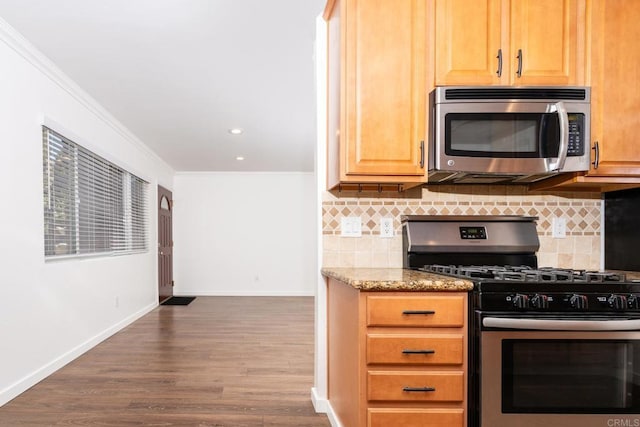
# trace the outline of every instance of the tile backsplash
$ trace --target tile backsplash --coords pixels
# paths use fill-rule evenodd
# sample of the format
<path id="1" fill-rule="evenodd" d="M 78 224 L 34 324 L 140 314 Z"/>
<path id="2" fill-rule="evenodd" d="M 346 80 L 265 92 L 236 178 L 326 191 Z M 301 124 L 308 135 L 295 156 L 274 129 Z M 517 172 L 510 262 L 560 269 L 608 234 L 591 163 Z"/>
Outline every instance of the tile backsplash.
<path id="1" fill-rule="evenodd" d="M 528 193 L 525 186 L 456 185 L 452 186 L 432 186 L 411 190 L 410 197 L 402 197 L 402 193 L 340 193 L 339 197 L 329 192 L 324 192 L 322 205 L 323 223 L 323 267 L 402 267 L 402 243 L 400 217 L 404 215 L 522 215 L 538 217 L 537 226 L 540 242 L 538 257 L 539 265 L 581 269 L 600 270 L 601 254 L 601 213 L 602 205 L 599 193 Z M 340 228 L 341 217 L 360 216 L 362 225 L 362 237 L 342 237 Z M 555 217 L 566 219 L 566 238 L 552 238 L 552 222 Z M 393 217 L 394 236 L 390 238 L 381 237 L 379 228 L 380 218 Z"/>

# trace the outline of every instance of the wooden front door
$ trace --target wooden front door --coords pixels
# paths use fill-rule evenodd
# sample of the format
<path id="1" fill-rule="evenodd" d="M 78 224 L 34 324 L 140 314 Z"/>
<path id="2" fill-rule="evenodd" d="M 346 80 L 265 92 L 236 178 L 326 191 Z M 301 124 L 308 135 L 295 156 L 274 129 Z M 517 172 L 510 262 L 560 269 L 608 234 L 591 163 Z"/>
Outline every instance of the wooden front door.
<path id="1" fill-rule="evenodd" d="M 168 190 L 158 185 L 158 268 L 159 290 L 159 303 L 173 296 L 173 256 L 172 251 L 173 247 L 172 230 L 172 193 Z"/>

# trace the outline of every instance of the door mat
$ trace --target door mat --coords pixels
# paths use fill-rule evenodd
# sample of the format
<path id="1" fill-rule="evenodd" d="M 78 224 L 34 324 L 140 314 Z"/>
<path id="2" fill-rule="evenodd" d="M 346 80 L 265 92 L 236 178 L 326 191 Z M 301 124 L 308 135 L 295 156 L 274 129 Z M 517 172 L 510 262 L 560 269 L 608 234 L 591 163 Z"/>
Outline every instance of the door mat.
<path id="1" fill-rule="evenodd" d="M 173 296 L 175 297 L 170 297 L 170 298 L 161 303 L 161 305 L 187 305 L 191 303 L 196 297 L 191 297 Z"/>

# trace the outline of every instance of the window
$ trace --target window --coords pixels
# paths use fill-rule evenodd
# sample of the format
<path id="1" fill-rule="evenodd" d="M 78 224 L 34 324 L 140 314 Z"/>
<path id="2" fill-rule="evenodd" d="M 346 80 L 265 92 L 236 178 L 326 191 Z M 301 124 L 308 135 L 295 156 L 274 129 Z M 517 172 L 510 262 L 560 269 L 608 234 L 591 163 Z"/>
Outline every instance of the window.
<path id="1" fill-rule="evenodd" d="M 45 257 L 51 257 L 122 253 L 147 250 L 148 183 L 66 138 L 43 126 L 44 215 Z"/>

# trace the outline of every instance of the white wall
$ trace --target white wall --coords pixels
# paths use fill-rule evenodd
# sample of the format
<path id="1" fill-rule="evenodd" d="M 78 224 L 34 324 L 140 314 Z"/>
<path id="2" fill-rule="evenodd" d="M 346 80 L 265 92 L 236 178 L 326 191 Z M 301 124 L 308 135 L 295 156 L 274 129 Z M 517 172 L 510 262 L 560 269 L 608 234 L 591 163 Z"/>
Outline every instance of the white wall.
<path id="1" fill-rule="evenodd" d="M 0 158 L 1 241 L 0 246 L 0 361 L 0 406 L 46 376 L 157 305 L 156 217 L 155 212 L 157 183 L 171 188 L 173 171 L 33 48 L 0 18 L 0 142 L 3 154 Z M 93 259 L 45 262 L 43 236 L 42 117 L 60 125 L 57 130 L 82 141 L 90 149 L 137 174 L 150 182 L 150 252 L 142 254 Z"/>
<path id="2" fill-rule="evenodd" d="M 177 173 L 174 179 L 174 274 L 176 295 L 314 295 L 316 283 L 316 240 L 315 235 L 316 193 L 314 175 L 310 173 L 208 173 Z"/>

